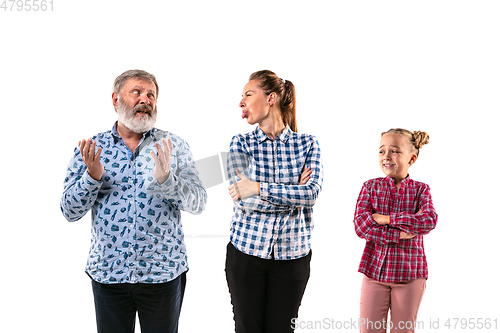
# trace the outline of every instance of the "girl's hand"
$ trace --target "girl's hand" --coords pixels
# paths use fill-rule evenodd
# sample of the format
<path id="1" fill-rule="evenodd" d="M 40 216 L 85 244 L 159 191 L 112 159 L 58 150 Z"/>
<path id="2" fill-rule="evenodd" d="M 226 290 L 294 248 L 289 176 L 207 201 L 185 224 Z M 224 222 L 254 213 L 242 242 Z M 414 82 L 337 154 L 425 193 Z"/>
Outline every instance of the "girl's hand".
<path id="1" fill-rule="evenodd" d="M 416 236 L 416 235 L 403 232 L 402 230 L 400 233 L 400 239 L 410 239 Z"/>
<path id="2" fill-rule="evenodd" d="M 260 195 L 260 182 L 253 182 L 249 180 L 249 179 L 239 172 L 238 168 L 236 171 L 238 176 L 241 179 L 228 187 L 229 193 L 233 201 L 236 201 L 237 199 L 241 199 L 255 195 Z"/>
<path id="3" fill-rule="evenodd" d="M 310 178 L 310 176 L 312 173 L 312 171 L 310 167 L 304 167 L 303 171 L 300 177 L 299 185 L 305 185 Z"/>
<path id="4" fill-rule="evenodd" d="M 376 214 L 372 214 L 373 219 L 380 225 L 386 225 L 390 223 L 390 216 L 388 215 L 383 215 L 375 213 Z"/>

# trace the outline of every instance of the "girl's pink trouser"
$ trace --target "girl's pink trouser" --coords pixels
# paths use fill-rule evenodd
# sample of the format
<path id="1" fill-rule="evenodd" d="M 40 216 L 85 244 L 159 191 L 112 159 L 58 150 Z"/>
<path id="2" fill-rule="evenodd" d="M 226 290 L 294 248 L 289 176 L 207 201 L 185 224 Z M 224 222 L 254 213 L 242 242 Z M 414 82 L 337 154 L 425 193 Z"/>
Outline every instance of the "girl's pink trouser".
<path id="1" fill-rule="evenodd" d="M 417 314 L 426 286 L 426 279 L 422 278 L 398 283 L 388 283 L 378 282 L 363 275 L 361 290 L 360 311 L 360 333 L 374 333 L 387 332 L 387 327 L 391 332 L 404 333 L 413 333 L 418 326 L 417 321 Z M 388 312 L 391 308 L 391 319 L 389 323 L 387 322 Z"/>

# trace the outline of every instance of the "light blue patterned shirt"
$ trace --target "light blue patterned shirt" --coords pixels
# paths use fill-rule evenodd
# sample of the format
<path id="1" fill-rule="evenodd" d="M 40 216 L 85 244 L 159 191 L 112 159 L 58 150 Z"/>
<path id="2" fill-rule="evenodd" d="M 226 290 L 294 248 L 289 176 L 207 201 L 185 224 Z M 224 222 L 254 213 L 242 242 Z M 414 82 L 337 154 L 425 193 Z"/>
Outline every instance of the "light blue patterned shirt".
<path id="1" fill-rule="evenodd" d="M 227 162 L 228 176 L 231 184 L 240 179 L 236 173 L 236 168 L 253 182 L 260 182 L 260 196 L 255 195 L 234 202 L 230 241 L 241 252 L 270 260 L 273 249 L 275 259 L 280 260 L 296 259 L 307 255 L 311 247 L 310 240 L 313 227 L 313 206 L 322 188 L 323 170 L 319 144 L 314 136 L 292 132 L 288 125 L 283 132 L 273 140 L 258 127 L 253 132 L 233 136 Z M 306 185 L 298 185 L 304 167 L 311 167 L 312 173 Z"/>
<path id="2" fill-rule="evenodd" d="M 77 147 L 68 166 L 61 203 L 61 210 L 68 221 L 77 221 L 92 209 L 92 230 L 91 245 L 85 270 L 93 280 L 102 283 L 159 283 L 171 281 L 188 269 L 187 259 L 181 220 L 180 209 L 195 214 L 200 214 L 205 208 L 207 195 L 198 176 L 193 158 L 187 143 L 174 134 L 154 128 L 144 134 L 136 150 L 132 152 L 117 133 L 115 124 L 112 130 L 94 136 L 98 146 L 103 148 L 100 159 L 105 171 L 100 182 L 90 177 Z M 169 177 L 162 185 L 153 176 L 155 164 L 150 154 L 151 150 L 157 152 L 154 143 L 168 137 L 172 138 L 173 148 Z"/>

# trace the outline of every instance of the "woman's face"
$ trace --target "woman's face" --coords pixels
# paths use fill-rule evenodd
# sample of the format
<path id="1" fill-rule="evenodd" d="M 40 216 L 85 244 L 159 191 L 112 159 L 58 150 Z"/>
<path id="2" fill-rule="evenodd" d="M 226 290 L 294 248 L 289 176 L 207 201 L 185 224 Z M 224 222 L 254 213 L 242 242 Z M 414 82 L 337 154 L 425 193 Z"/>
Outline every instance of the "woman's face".
<path id="1" fill-rule="evenodd" d="M 269 96 L 264 93 L 263 90 L 258 87 L 258 80 L 250 80 L 245 86 L 243 90 L 242 98 L 239 105 L 242 109 L 242 118 L 245 119 L 246 118 L 248 123 L 252 125 L 258 123 L 259 124 L 269 116 Z"/>
<path id="2" fill-rule="evenodd" d="M 417 156 L 414 152 L 408 139 L 404 135 L 395 133 L 388 133 L 382 136 L 379 151 L 379 164 L 383 172 L 388 176 L 394 179 L 397 185 L 401 180 L 407 177 L 409 167 L 416 161 Z"/>

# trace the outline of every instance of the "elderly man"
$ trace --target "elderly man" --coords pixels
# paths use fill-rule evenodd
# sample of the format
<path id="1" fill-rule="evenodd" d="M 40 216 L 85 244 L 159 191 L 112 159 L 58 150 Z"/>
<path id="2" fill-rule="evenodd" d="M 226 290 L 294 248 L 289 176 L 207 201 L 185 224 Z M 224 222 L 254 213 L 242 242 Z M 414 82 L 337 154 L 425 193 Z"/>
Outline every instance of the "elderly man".
<path id="1" fill-rule="evenodd" d="M 198 215 L 205 209 L 206 193 L 199 178 L 189 146 L 186 142 L 174 134 L 154 128 L 157 112 L 156 106 L 158 87 L 155 76 L 140 70 L 130 70 L 115 79 L 112 101 L 119 118 L 111 130 L 98 134 L 91 139 L 80 141 L 69 164 L 61 204 L 62 212 L 68 221 L 80 220 L 90 209 L 92 213 L 92 236 L 86 271 L 92 280 L 98 332 L 134 332 L 136 311 L 139 317 L 142 332 L 177 332 L 178 320 L 182 303 L 188 267 L 180 209 Z"/>

